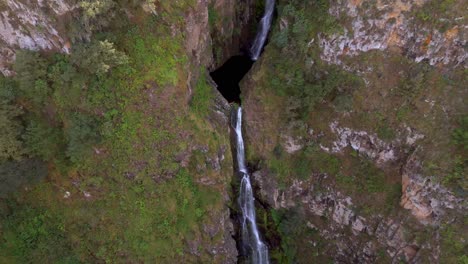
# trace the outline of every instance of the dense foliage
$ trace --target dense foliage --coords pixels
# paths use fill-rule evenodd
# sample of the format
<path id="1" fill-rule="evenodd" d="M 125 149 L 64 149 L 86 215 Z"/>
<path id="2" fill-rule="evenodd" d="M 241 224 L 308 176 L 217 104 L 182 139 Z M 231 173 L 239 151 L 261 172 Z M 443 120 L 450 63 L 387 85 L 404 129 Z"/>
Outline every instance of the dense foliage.
<path id="1" fill-rule="evenodd" d="M 187 242 L 192 239 L 206 243 L 216 243 L 221 237 L 213 238 L 201 231 L 203 226 L 224 209 L 217 185 L 213 187 L 199 186 L 199 178 L 208 175 L 219 175 L 210 167 L 199 168 L 194 159 L 205 161 L 205 155 L 217 155 L 219 146 L 228 144 L 225 135 L 218 137 L 206 118 L 213 97 L 211 88 L 201 72 L 190 106 L 195 113 L 191 114 L 188 103 L 187 72 L 189 66 L 181 35 L 173 36 L 171 32 L 185 29 L 182 15 L 191 5 L 191 1 L 146 1 L 143 6 L 154 10 L 149 14 L 141 9 L 141 1 L 79 1 L 79 10 L 68 26 L 73 39 L 71 54 L 51 54 L 19 50 L 14 68 L 17 76 L 0 79 L 0 127 L 2 134 L 0 141 L 0 197 L 4 199 L 0 205 L 0 263 L 15 263 L 47 262 L 54 263 L 114 263 L 134 261 L 157 263 L 179 260 L 183 262 L 189 261 Z M 202 158 L 189 152 L 199 146 L 205 146 Z M 177 155 L 182 153 L 190 159 L 183 168 Z M 208 251 L 200 251 L 198 259 L 206 262 Z"/>

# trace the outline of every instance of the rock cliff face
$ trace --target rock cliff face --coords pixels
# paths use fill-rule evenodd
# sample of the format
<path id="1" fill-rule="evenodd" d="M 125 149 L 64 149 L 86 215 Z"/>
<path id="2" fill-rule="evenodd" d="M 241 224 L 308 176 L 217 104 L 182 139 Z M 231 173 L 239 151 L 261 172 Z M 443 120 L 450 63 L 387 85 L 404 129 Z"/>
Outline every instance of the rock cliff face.
<path id="1" fill-rule="evenodd" d="M 342 18 L 349 21 L 343 32 L 327 37 L 319 37 L 320 45 L 322 49 L 321 59 L 330 63 L 341 64 L 340 58 L 344 56 L 353 56 L 374 50 L 380 50 L 395 49 L 418 62 L 427 60 L 430 65 L 446 65 L 466 67 L 467 54 L 466 49 L 467 26 L 456 21 L 465 21 L 464 16 L 439 18 L 449 25 L 445 31 L 419 24 L 416 17 L 411 12 L 420 9 L 429 1 L 425 0 L 411 1 L 389 1 L 381 0 L 373 3 L 365 1 L 338 1 L 329 9 L 329 13 L 338 19 Z"/>
<path id="2" fill-rule="evenodd" d="M 15 58 L 15 49 L 21 49 L 51 51 L 69 53 L 71 46 L 67 24 L 70 20 L 71 13 L 79 9 L 79 5 L 74 1 L 69 0 L 51 1 L 34 0 L 27 3 L 16 0 L 6 0 L 0 7 L 0 22 L 2 26 L 0 30 L 0 71 L 5 75 L 13 74 L 10 67 Z M 250 0 L 239 3 L 231 0 L 214 0 L 212 1 L 195 1 L 193 7 L 186 17 L 186 49 L 199 64 L 214 68 L 231 56 L 239 53 L 239 47 L 248 45 L 248 38 L 252 31 L 251 25 L 254 20 L 254 1 Z M 153 11 L 149 8 L 144 8 L 148 13 Z M 141 3 L 145 7 L 146 3 Z"/>
<path id="3" fill-rule="evenodd" d="M 242 101 L 245 111 L 246 145 L 260 204 L 259 225 L 265 232 L 274 260 L 279 263 L 325 263 L 329 261 L 342 263 L 466 263 L 466 238 L 464 230 L 466 204 L 466 148 L 453 143 L 451 137 L 460 117 L 466 114 L 467 81 L 466 76 L 466 8 L 463 0 L 374 1 L 370 0 L 334 1 L 297 1 L 279 0 L 278 16 L 266 50 L 242 85 Z M 139 112 L 159 117 L 149 119 L 156 128 L 182 123 L 176 137 L 182 147 L 168 163 L 195 171 L 194 181 L 199 185 L 217 191 L 222 199 L 206 213 L 206 220 L 191 241 L 184 241 L 181 259 L 190 262 L 209 260 L 218 263 L 235 263 L 238 256 L 228 209 L 232 165 L 228 140 L 228 105 L 212 86 L 214 98 L 201 122 L 216 140 L 210 143 L 207 137 L 199 138 L 186 128 L 193 129 L 191 121 L 183 121 L 203 73 L 200 68 L 213 69 L 248 43 L 253 18 L 255 14 L 254 1 L 214 0 L 196 0 L 184 12 L 183 26 L 171 25 L 173 37 L 180 37 L 189 62 L 177 71 L 184 79 L 178 87 L 143 82 L 145 96 L 132 101 Z M 0 6 L 0 71 L 5 75 L 12 75 L 11 66 L 17 48 L 68 53 L 71 45 L 63 22 L 77 7 L 67 1 L 31 1 L 5 0 Z M 70 179 L 54 182 L 53 188 L 68 188 L 60 206 L 92 207 L 91 200 L 100 198 L 99 182 L 79 185 L 80 172 L 73 171 Z M 137 160 L 129 166 L 139 172 L 126 172 L 124 176 L 130 181 L 147 165 L 145 160 Z M 164 175 L 150 176 L 158 183 L 175 175 L 171 170 Z M 95 159 L 104 162 L 107 149 L 95 149 Z M 155 108 L 142 111 L 136 107 L 144 101 Z M 149 143 L 136 141 L 132 146 Z M 66 219 L 74 224 L 73 216 Z"/>
<path id="4" fill-rule="evenodd" d="M 259 169 L 254 175 L 261 203 L 271 207 L 272 221 L 281 235 L 281 246 L 286 258 L 304 263 L 313 259 L 319 264 L 332 258 L 337 263 L 455 263 L 465 260 L 466 235 L 451 236 L 452 232 L 463 232 L 466 184 L 455 171 L 465 171 L 464 166 L 448 160 L 459 159 L 466 163 L 466 153 L 452 143 L 451 136 L 461 114 L 467 111 L 457 96 L 466 98 L 466 78 L 462 77 L 468 54 L 466 47 L 466 19 L 457 10 L 463 1 L 428 1 L 365 1 L 330 1 L 326 7 L 328 18 L 313 11 L 322 8 L 317 4 L 297 4 L 286 1 L 279 2 L 279 15 L 266 51 L 242 86 L 246 123 L 247 146 L 252 167 Z M 439 81 L 449 70 L 453 82 L 449 85 Z M 292 63 L 283 62 L 292 57 Z M 319 26 L 313 21 L 323 21 Z"/>
<path id="5" fill-rule="evenodd" d="M 73 9 L 73 6 L 66 1 L 43 1 L 41 0 L 24 2 L 16 0 L 6 0 L 0 6 L 0 42 L 0 71 L 5 75 L 11 75 L 12 73 L 9 67 L 14 59 L 15 49 L 44 50 L 65 52 L 69 51 L 70 45 L 68 41 L 62 19 L 69 12 Z"/>
<path id="6" fill-rule="evenodd" d="M 187 40 L 186 47 L 189 52 L 192 52 L 194 58 L 199 61 L 202 65 L 209 66 L 210 70 L 218 67 L 230 57 L 239 53 L 241 48 L 247 47 L 250 35 L 252 34 L 252 28 L 251 26 L 254 22 L 254 0 L 249 0 L 240 2 L 229 0 L 216 0 L 212 1 L 198 1 L 194 9 L 187 17 Z"/>

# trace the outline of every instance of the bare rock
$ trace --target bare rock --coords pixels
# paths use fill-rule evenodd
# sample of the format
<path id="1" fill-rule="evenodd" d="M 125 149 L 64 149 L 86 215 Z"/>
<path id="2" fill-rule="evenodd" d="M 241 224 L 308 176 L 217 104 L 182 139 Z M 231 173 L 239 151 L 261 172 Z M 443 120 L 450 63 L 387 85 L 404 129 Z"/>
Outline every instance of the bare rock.
<path id="1" fill-rule="evenodd" d="M 436 29 L 422 28 L 414 23 L 414 19 L 410 14 L 413 9 L 421 7 L 427 0 L 409 1 L 400 0 L 396 1 L 374 1 L 370 0 L 348 1 L 341 0 L 333 2 L 328 12 L 339 19 L 345 16 L 352 21 L 350 30 L 344 28 L 344 33 L 340 33 L 329 36 L 319 36 L 319 43 L 322 50 L 321 58 L 329 63 L 342 65 L 341 56 L 355 56 L 361 53 L 373 50 L 381 50 L 398 49 L 417 62 L 428 60 L 431 65 L 447 65 L 465 67 L 468 54 L 466 47 L 466 37 L 467 29 L 466 25 L 458 25 L 444 32 L 440 32 Z M 374 5 L 375 11 L 369 10 L 369 8 L 360 8 L 364 2 L 370 6 Z"/>
<path id="2" fill-rule="evenodd" d="M 429 177 L 424 177 L 421 173 L 421 163 L 417 157 L 417 152 L 414 152 L 408 159 L 403 169 L 402 182 L 402 195 L 400 204 L 406 209 L 409 209 L 414 216 L 423 224 L 434 224 L 438 223 L 448 210 L 466 210 L 466 206 L 463 202 L 463 199 L 455 197 L 450 191 L 434 181 Z"/>
<path id="3" fill-rule="evenodd" d="M 64 52 L 69 52 L 69 43 L 64 33 L 60 31 L 60 25 L 57 18 L 72 10 L 74 6 L 70 6 L 65 0 L 49 1 L 34 0 L 30 1 L 7 0 L 2 2 L 2 10 L 0 14 L 0 71 L 5 75 L 10 75 L 14 73 L 8 68 L 15 58 L 15 50 L 19 48 L 31 50 L 52 50 Z"/>
<path id="4" fill-rule="evenodd" d="M 349 225 L 351 222 L 351 220 L 354 215 L 353 210 L 349 209 L 350 201 L 350 197 L 343 202 L 339 201 L 336 205 L 333 212 L 332 219 L 336 222 L 341 225 Z"/>
<path id="5" fill-rule="evenodd" d="M 401 150 L 397 143 L 388 143 L 380 139 L 374 134 L 369 133 L 365 131 L 359 131 L 344 127 L 340 127 L 336 121 L 330 124 L 330 130 L 337 135 L 338 139 L 332 143 L 332 147 L 326 147 L 322 146 L 322 149 L 328 152 L 334 152 L 332 153 L 341 152 L 345 148 L 349 146 L 360 153 L 364 154 L 370 158 L 376 160 L 376 164 L 382 164 L 390 161 L 394 161 L 399 158 Z"/>

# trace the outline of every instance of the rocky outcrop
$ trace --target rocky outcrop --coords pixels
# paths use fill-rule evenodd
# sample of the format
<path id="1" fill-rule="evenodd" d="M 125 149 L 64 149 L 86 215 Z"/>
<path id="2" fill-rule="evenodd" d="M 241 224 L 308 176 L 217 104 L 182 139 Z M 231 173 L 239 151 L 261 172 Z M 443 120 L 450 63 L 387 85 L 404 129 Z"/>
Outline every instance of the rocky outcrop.
<path id="1" fill-rule="evenodd" d="M 210 225 L 206 224 L 204 225 L 203 230 L 211 239 L 213 243 L 205 245 L 200 241 L 189 241 L 190 248 L 193 255 L 199 255 L 200 245 L 204 245 L 203 249 L 209 252 L 213 257 L 213 262 L 218 263 L 236 263 L 238 254 L 235 240 L 233 239 L 234 233 L 234 228 L 232 223 L 230 219 L 229 211 L 227 209 L 226 211 L 216 215 L 212 215 L 212 219 L 218 219 L 218 222 Z M 216 239 L 216 237 L 221 237 L 221 239 Z"/>
<path id="2" fill-rule="evenodd" d="M 402 132 L 398 138 L 388 143 L 365 131 L 358 131 L 343 127 L 339 127 L 337 122 L 330 123 L 330 130 L 339 138 L 332 143 L 332 147 L 321 146 L 322 150 L 335 153 L 343 151 L 347 146 L 375 161 L 377 165 L 384 166 L 389 162 L 399 161 L 403 163 L 401 176 L 402 182 L 402 190 L 401 207 L 411 210 L 411 212 L 422 224 L 437 224 L 445 214 L 447 210 L 456 209 L 463 210 L 463 200 L 455 197 L 450 191 L 434 181 L 431 177 L 422 175 L 422 169 L 421 160 L 416 151 L 409 156 L 405 153 L 404 149 L 414 148 L 418 149 L 416 142 L 420 139 L 424 139 L 424 135 L 417 133 L 408 127 Z"/>
<path id="3" fill-rule="evenodd" d="M 354 150 L 372 159 L 376 160 L 376 164 L 383 164 L 383 163 L 396 160 L 400 156 L 399 152 L 401 152 L 398 142 L 392 143 L 388 143 L 380 139 L 374 134 L 374 135 L 365 131 L 358 131 L 345 127 L 339 127 L 338 122 L 332 122 L 330 125 L 330 130 L 339 138 L 332 143 L 332 147 L 321 146 L 322 149 L 326 151 L 335 153 L 343 151 L 343 149 L 349 146 Z"/>
<path id="4" fill-rule="evenodd" d="M 7 0 L 2 2 L 0 9 L 0 71 L 5 75 L 11 75 L 12 73 L 9 66 L 15 57 L 15 49 L 44 50 L 51 50 L 64 52 L 68 52 L 70 47 L 63 26 L 59 20 L 74 8 L 68 2 L 63 0 L 55 1 L 48 1 L 36 0 L 27 2 L 15 0 Z"/>
<path id="5" fill-rule="evenodd" d="M 253 37 L 255 30 L 253 32 L 251 25 L 255 23 L 255 1 L 253 0 L 238 1 L 232 0 L 213 0 L 208 4 L 209 12 L 210 28 L 211 36 L 212 52 L 214 59 L 214 68 L 218 67 L 232 56 L 239 54 L 241 48 L 246 48 Z"/>
<path id="6" fill-rule="evenodd" d="M 228 58 L 239 53 L 239 48 L 247 44 L 250 27 L 249 26 L 253 19 L 253 1 L 251 0 L 241 2 L 229 0 L 215 0 L 211 1 L 197 1 L 192 12 L 189 13 L 186 19 L 186 50 L 193 54 L 193 58 L 200 64 L 210 66 L 215 69 Z"/>
<path id="7" fill-rule="evenodd" d="M 437 159 L 458 155 L 449 139 L 455 116 L 465 109 L 457 104 L 458 100 L 447 96 L 460 86 L 458 75 L 453 74 L 453 82 L 449 84 L 442 81 L 449 71 L 462 72 L 466 65 L 467 55 L 464 19 L 454 20 L 454 15 L 434 10 L 439 17 L 447 15 L 452 18 L 445 29 L 433 21 L 422 21 L 415 13 L 431 10 L 431 5 L 438 5 L 439 1 L 338 0 L 329 2 L 329 13 L 334 24 L 321 27 L 317 32 L 297 36 L 288 31 L 298 29 L 309 21 L 307 17 L 313 8 L 285 1 L 270 45 L 243 84 L 242 89 L 246 123 L 245 128 L 253 164 L 260 170 L 253 174 L 258 193 L 259 200 L 284 214 L 286 245 L 296 241 L 295 248 L 312 245 L 306 252 L 296 252 L 297 259 L 311 258 L 310 252 L 316 250 L 318 256 L 314 261 L 321 264 L 321 257 L 332 256 L 335 263 L 439 263 L 446 261 L 441 250 L 446 243 L 441 235 L 447 223 L 457 222 L 467 209 L 461 193 L 444 181 L 445 173 L 452 171 L 453 163 L 444 160 L 439 163 Z M 363 83 L 354 87 L 345 81 L 304 116 L 297 118 L 296 112 L 288 113 L 288 106 L 301 101 L 293 95 L 294 84 L 283 94 L 275 93 L 275 83 L 285 84 L 296 81 L 294 74 L 275 76 L 281 67 L 292 67 L 290 63 L 281 64 L 281 59 L 292 55 L 299 66 L 298 75 L 313 79 L 323 77 L 332 83 L 337 76 L 329 73 L 337 68 L 363 79 Z M 308 89 L 299 77 L 296 92 Z M 460 5 L 462 1 L 452 1 L 450 9 Z M 299 224 L 310 229 L 295 229 Z M 438 169 L 430 170 L 430 162 Z M 304 48 L 308 52 L 298 51 L 298 47 Z"/>
<path id="8" fill-rule="evenodd" d="M 421 26 L 414 22 L 414 15 L 410 15 L 410 11 L 421 7 L 428 0 L 408 1 L 401 0 L 395 1 L 387 1 L 383 0 L 375 1 L 358 0 L 354 1 L 346 1 L 340 0 L 331 5 L 329 12 L 338 19 L 350 19 L 349 26 L 345 28 L 343 33 L 339 33 L 328 36 L 320 35 L 320 45 L 322 49 L 321 59 L 330 63 L 343 65 L 342 57 L 349 57 L 373 50 L 397 50 L 418 62 L 428 60 L 430 65 L 450 65 L 456 67 L 467 67 L 466 62 L 468 55 L 466 44 L 467 25 L 456 25 L 444 32 L 429 27 Z M 370 11 L 368 6 L 372 6 L 376 11 Z M 456 18 L 451 22 L 458 22 Z"/>
<path id="9" fill-rule="evenodd" d="M 414 152 L 408 159 L 403 167 L 402 180 L 402 191 L 401 206 L 410 210 L 413 215 L 423 224 L 439 224 L 448 210 L 449 211 L 456 210 L 462 212 L 467 209 L 466 204 L 462 199 L 455 196 L 447 189 L 432 179 L 432 177 L 423 176 L 421 173 L 422 169 L 420 160 L 418 159 L 417 152 Z"/>
<path id="10" fill-rule="evenodd" d="M 310 228 L 317 230 L 322 238 L 339 242 L 328 245 L 337 253 L 334 258 L 337 263 L 348 263 L 352 261 L 359 263 L 375 263 L 376 257 L 376 249 L 383 246 L 386 250 L 387 254 L 394 259 L 403 258 L 409 261 L 416 260 L 420 250 L 429 251 L 435 246 L 426 241 L 418 244 L 411 238 L 405 237 L 404 230 L 404 220 L 398 216 L 384 216 L 380 214 L 372 216 L 365 216 L 356 211 L 352 198 L 339 193 L 331 186 L 320 186 L 319 182 L 324 181 L 328 176 L 324 174 L 314 174 L 310 180 L 302 181 L 296 181 L 284 190 L 280 190 L 266 171 L 259 171 L 253 174 L 259 186 L 261 199 L 270 203 L 276 209 L 290 209 L 298 206 L 306 210 L 307 219 L 312 219 L 316 216 L 327 219 L 327 224 L 318 226 L 310 222 L 306 223 Z"/>
<path id="11" fill-rule="evenodd" d="M 210 65 L 212 58 L 210 50 L 211 42 L 209 24 L 208 9 L 208 5 L 207 1 L 197 1 L 194 7 L 193 12 L 188 13 L 186 20 L 186 35 L 185 48 L 187 52 L 193 54 L 192 58 L 196 64 L 201 65 Z"/>

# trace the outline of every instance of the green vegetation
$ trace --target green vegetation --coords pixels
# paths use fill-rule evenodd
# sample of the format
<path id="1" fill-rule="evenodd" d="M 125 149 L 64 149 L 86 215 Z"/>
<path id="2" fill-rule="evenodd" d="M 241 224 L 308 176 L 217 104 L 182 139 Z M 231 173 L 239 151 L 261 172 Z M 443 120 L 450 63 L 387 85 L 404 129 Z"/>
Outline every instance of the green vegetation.
<path id="1" fill-rule="evenodd" d="M 0 245 L 1 254 L 9 252 L 3 259 L 22 263 L 40 259 L 54 262 L 79 263 L 86 261 L 101 260 L 112 263 L 138 259 L 146 261 L 167 260 L 178 257 L 184 259 L 185 238 L 200 236 L 197 224 L 205 220 L 206 213 L 220 197 L 216 192 L 196 186 L 187 171 L 181 170 L 175 178 L 153 188 L 144 182 L 127 182 L 128 188 L 113 186 L 104 196 L 93 202 L 93 206 L 85 209 L 86 201 L 77 202 L 82 206 L 63 207 L 56 201 L 53 207 L 45 208 L 41 205 L 47 201 L 37 202 L 30 201 L 28 206 L 12 200 L 8 205 L 8 212 L 2 212 L 6 241 Z M 52 191 L 49 186 L 42 186 L 36 191 Z M 60 197 L 52 197 L 50 202 Z M 94 252 L 95 256 L 91 257 L 90 252 Z"/>
<path id="2" fill-rule="evenodd" d="M 190 105 L 191 109 L 202 117 L 206 117 L 209 112 L 209 107 L 212 103 L 214 98 L 213 89 L 208 83 L 206 79 L 206 74 L 204 70 L 201 70 L 200 75 L 201 75 L 195 87 Z"/>
<path id="3" fill-rule="evenodd" d="M 45 163 L 37 159 L 32 159 L 24 158 L 18 161 L 16 160 L 8 160 L 0 162 L 0 182 L 3 184 L 0 184 L 0 199 L 4 199 L 10 196 L 21 187 L 26 187 L 35 184 L 40 180 L 47 176 L 48 172 L 48 169 Z"/>
<path id="4" fill-rule="evenodd" d="M 9 253 L 2 256 L 4 262 L 13 261 L 19 263 L 31 263 L 39 260 L 56 263 L 80 263 L 70 244 L 67 240 L 64 225 L 59 216 L 53 215 L 46 209 L 42 208 L 20 207 L 13 202 L 9 206 L 13 208 L 11 213 L 4 220 L 4 228 L 5 232 L 3 235 L 5 242 L 1 244 L 0 250 L 4 253 Z"/>
<path id="5" fill-rule="evenodd" d="M 216 225 L 225 207 L 220 193 L 232 170 L 229 156 L 221 165 L 222 171 L 216 171 L 206 162 L 208 156 L 217 157 L 220 147 L 229 144 L 228 135 L 221 135 L 206 118 L 213 100 L 212 89 L 206 81 L 204 73 L 200 73 L 190 106 L 187 102 L 187 69 L 192 67 L 183 48 L 182 34 L 172 35 L 173 31 L 185 27 L 181 18 L 194 1 L 165 1 L 156 3 L 158 16 L 148 15 L 135 5 L 125 3 L 126 11 L 122 7 L 125 1 L 80 1 L 82 15 L 69 25 L 75 37 L 72 54 L 45 54 L 20 50 L 14 69 L 18 74 L 13 78 L 0 79 L 0 125 L 6 133 L 0 142 L 0 179 L 4 184 L 1 189 L 0 232 L 3 238 L 0 244 L 0 263 L 27 263 L 37 261 L 56 263 L 122 263 L 131 261 L 157 263 L 174 261 L 187 262 L 209 262 L 213 257 L 205 250 L 209 245 L 219 243 L 223 236 L 212 237 L 203 231 L 204 225 Z M 184 165 L 179 156 L 192 160 L 196 155 L 191 152 L 197 148 L 204 148 L 196 166 Z M 199 256 L 189 255 L 189 241 L 199 241 Z M 197 184 L 203 176 L 215 179 L 216 183 L 208 187 Z M 87 30 L 73 32 L 74 23 L 83 23 Z M 126 12 L 133 12 L 134 21 L 130 21 Z M 89 32 L 95 32 L 90 41 L 81 41 L 90 37 Z"/>
<path id="6" fill-rule="evenodd" d="M 73 52 L 71 58 L 71 62 L 83 71 L 87 71 L 91 74 L 102 75 L 106 73 L 111 69 L 117 66 L 127 64 L 128 62 L 128 57 L 124 53 L 119 51 L 115 48 L 113 43 L 112 43 L 107 40 L 103 40 L 105 41 L 100 41 L 88 43 L 83 45 L 79 45 Z"/>
<path id="7" fill-rule="evenodd" d="M 311 177 L 312 173 L 326 173 L 334 175 L 340 170 L 340 161 L 334 156 L 324 152 L 314 146 L 310 146 L 303 150 L 293 155 L 286 154 L 280 145 L 275 148 L 275 155 L 269 160 L 267 165 L 276 176 L 279 182 L 283 187 L 291 183 L 293 179 L 307 180 Z"/>
<path id="8" fill-rule="evenodd" d="M 287 210 L 283 209 L 271 211 L 272 219 L 281 238 L 281 242 L 278 249 L 272 252 L 271 253 L 271 257 L 279 263 L 306 263 L 312 261 L 319 263 L 329 263 L 332 257 L 326 255 L 325 244 L 319 234 L 318 230 L 307 225 L 305 216 L 301 210 L 297 208 Z"/>
<path id="9" fill-rule="evenodd" d="M 454 130 L 452 134 L 452 139 L 454 144 L 459 147 L 465 150 L 468 150 L 468 116 L 464 116 L 463 118 L 460 118 L 459 125 L 459 127 Z"/>
<path id="10" fill-rule="evenodd" d="M 214 28 L 216 25 L 217 20 L 218 22 L 219 16 L 213 4 L 210 4 L 208 7 L 208 21 L 211 28 Z"/>
<path id="11" fill-rule="evenodd" d="M 335 66 L 324 65 L 319 61 L 319 46 L 315 42 L 318 34 L 332 34 L 340 31 L 339 24 L 333 17 L 328 14 L 328 1 L 320 1 L 304 2 L 292 1 L 287 4 L 280 4 L 278 8 L 281 20 L 277 20 L 272 36 L 272 45 L 268 46 L 265 55 L 269 62 L 264 72 L 271 78 L 266 79 L 265 86 L 271 88 L 277 95 L 288 98 L 288 107 L 292 113 L 289 114 L 305 120 L 314 109 L 316 105 L 326 100 L 340 96 L 344 98 L 363 85 L 362 79 Z M 288 21 L 280 26 L 279 21 Z"/>
<path id="12" fill-rule="evenodd" d="M 20 140 L 20 136 L 22 128 L 20 123 L 18 119 L 22 112 L 18 107 L 10 104 L 4 101 L 0 106 L 0 129 L 2 132 L 2 136 L 0 139 L 0 161 L 8 159 L 14 159 L 19 160 L 24 152 L 22 144 Z"/>
<path id="13" fill-rule="evenodd" d="M 442 32 L 446 31 L 448 29 L 456 24 L 455 18 L 463 17 L 463 1 L 449 0 L 430 0 L 425 3 L 421 8 L 416 8 L 413 11 L 414 16 L 418 22 L 428 24 L 437 28 Z"/>
<path id="14" fill-rule="evenodd" d="M 300 48 L 299 52 L 306 52 L 308 48 L 308 44 L 311 39 L 316 37 L 316 33 L 327 34 L 337 33 L 342 31 L 338 22 L 334 17 L 328 14 L 329 4 L 328 0 L 322 0 L 310 2 L 303 2 L 295 0 L 285 4 L 280 3 L 278 7 L 278 11 L 281 17 L 290 20 L 289 26 L 273 32 L 272 40 L 275 45 L 280 48 L 290 48 L 294 46 Z"/>
<path id="15" fill-rule="evenodd" d="M 457 231 L 459 230 L 463 230 L 463 226 L 466 225 L 466 216 L 464 220 L 460 220 L 455 223 L 448 225 L 444 225 L 440 231 L 442 243 L 441 244 L 441 249 L 442 257 L 446 263 L 457 263 L 466 264 L 468 260 L 468 256 L 466 254 L 467 250 L 466 235 L 462 232 Z"/>
<path id="16" fill-rule="evenodd" d="M 49 126 L 48 124 L 41 120 L 36 120 L 32 119 L 29 123 L 23 136 L 24 143 L 26 147 L 29 154 L 36 156 L 46 161 L 48 160 L 52 160 L 55 158 L 60 156 L 60 153 L 64 153 L 62 148 L 65 146 L 65 141 L 63 133 L 61 129 L 59 128 Z"/>
<path id="17" fill-rule="evenodd" d="M 14 68 L 18 75 L 11 78 L 0 78 L 0 196 L 0 263 L 50 262 L 55 263 L 170 263 L 213 263 L 213 256 L 208 250 L 223 239 L 221 233 L 206 232 L 208 227 L 217 225 L 225 211 L 223 197 L 226 180 L 232 172 L 229 156 L 217 169 L 211 162 L 229 142 L 225 130 L 208 121 L 214 98 L 213 89 L 207 81 L 205 71 L 192 63 L 184 49 L 184 19 L 196 1 L 122 0 L 80 0 L 66 27 L 72 42 L 72 54 L 53 54 L 19 50 Z M 252 142 L 248 149 L 273 175 L 283 190 L 297 180 L 314 183 L 314 192 L 326 192 L 321 183 L 352 198 L 357 214 L 367 217 L 377 213 L 400 218 L 399 204 L 401 196 L 400 174 L 387 167 L 379 168 L 369 159 L 350 149 L 338 154 L 326 153 L 319 145 L 328 146 L 337 138 L 329 130 L 329 122 L 336 121 L 342 126 L 376 133 L 382 140 L 391 141 L 404 134 L 408 127 L 427 138 L 416 143 L 424 148 L 423 166 L 431 167 L 431 173 L 457 194 L 466 194 L 467 117 L 462 117 L 454 131 L 452 115 L 462 109 L 454 98 L 463 98 L 466 71 L 442 71 L 393 53 L 371 52 L 344 62 L 362 71 L 366 84 L 357 75 L 320 61 L 319 37 L 341 32 L 346 21 L 339 21 L 329 14 L 329 0 L 308 1 L 292 0 L 278 2 L 279 17 L 273 28 L 271 38 L 253 78 L 257 85 L 245 95 L 260 94 L 255 103 L 265 122 L 254 126 L 260 130 L 265 142 Z M 324 241 L 317 231 L 331 219 L 306 214 L 303 206 L 285 210 L 261 209 L 258 215 L 259 224 L 277 247 L 270 253 L 277 263 L 330 263 L 330 248 L 339 241 Z M 415 11 L 417 23 L 436 25 L 443 33 L 452 28 L 465 11 L 452 0 L 431 0 Z M 441 227 L 442 261 L 448 263 L 467 263 L 466 246 L 462 231 L 465 222 Z M 300 136 L 306 147 L 292 154 L 285 152 L 279 143 L 282 132 Z M 213 35 L 224 20 L 211 2 L 208 6 L 208 21 Z M 223 57 L 221 43 L 212 43 L 218 61 Z M 418 233 L 417 240 L 424 242 L 434 233 L 430 231 Z M 263 12 L 263 1 L 256 1 L 255 12 L 258 16 Z M 141 10 L 142 1 L 153 12 L 149 15 Z M 379 250 L 377 262 L 387 257 L 385 251 Z M 195 84 L 190 98 L 187 80 Z M 241 34 L 237 27 L 232 34 Z M 361 8 L 373 3 L 366 1 Z"/>

